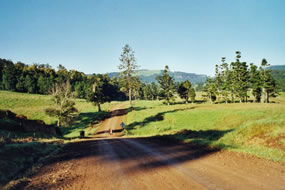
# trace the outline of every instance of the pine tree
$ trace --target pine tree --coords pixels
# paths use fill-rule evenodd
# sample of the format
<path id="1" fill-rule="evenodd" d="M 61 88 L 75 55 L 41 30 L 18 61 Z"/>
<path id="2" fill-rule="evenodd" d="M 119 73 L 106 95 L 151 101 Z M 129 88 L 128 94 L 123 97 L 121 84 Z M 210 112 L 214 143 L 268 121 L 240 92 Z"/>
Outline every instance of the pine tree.
<path id="1" fill-rule="evenodd" d="M 229 98 L 229 94 L 231 90 L 232 81 L 231 80 L 231 72 L 227 63 L 226 62 L 226 58 L 224 57 L 222 57 L 222 64 L 220 66 L 221 72 L 220 76 L 221 80 L 221 90 L 220 94 L 222 95 L 223 100 L 227 105 Z"/>
<path id="2" fill-rule="evenodd" d="M 152 96 L 152 100 L 156 100 L 158 98 L 159 92 L 159 86 L 154 82 L 152 82 L 150 86 Z"/>
<path id="3" fill-rule="evenodd" d="M 136 62 L 136 60 L 134 56 L 134 52 L 128 44 L 127 44 L 123 47 L 123 51 L 120 57 L 121 64 L 119 65 L 119 69 L 122 70 L 120 74 L 123 81 L 125 81 L 125 85 L 124 88 L 128 91 L 129 101 L 131 107 L 133 106 L 132 103 L 133 89 L 135 85 L 134 83 L 136 82 L 134 79 L 135 70 L 139 68 L 139 67 Z"/>
<path id="4" fill-rule="evenodd" d="M 269 70 L 268 70 L 265 68 L 271 65 L 267 63 L 266 59 L 262 59 L 260 70 L 261 75 L 262 87 L 262 95 L 261 102 L 264 103 L 269 103 L 270 96 L 271 97 L 275 97 L 278 93 L 276 89 L 276 83 L 272 76 L 271 72 L 273 71 Z"/>
<path id="5" fill-rule="evenodd" d="M 232 67 L 232 74 L 233 86 L 233 90 L 237 97 L 239 97 L 241 103 L 242 102 L 247 101 L 248 81 L 249 76 L 248 75 L 247 65 L 246 62 L 240 62 L 241 54 L 238 50 L 236 53 L 236 62 L 233 62 L 231 63 Z"/>
<path id="6" fill-rule="evenodd" d="M 168 106 L 173 101 L 175 101 L 175 97 L 174 95 L 175 89 L 174 82 L 173 78 L 169 75 L 169 67 L 166 65 L 162 75 L 156 78 L 158 82 L 160 85 L 161 90 L 160 93 L 160 98 L 165 100 L 165 102 Z"/>
<path id="7" fill-rule="evenodd" d="M 219 101 L 220 97 L 221 94 L 222 96 L 222 82 L 221 73 L 219 71 L 219 65 L 216 65 L 215 68 L 215 81 L 214 79 L 215 83 L 216 93 L 217 101 Z"/>
<path id="8" fill-rule="evenodd" d="M 254 102 L 260 102 L 262 93 L 262 84 L 260 71 L 259 71 L 257 66 L 252 63 L 250 64 L 249 77 L 250 85 L 252 92 L 253 97 L 254 95 Z"/>
<path id="9" fill-rule="evenodd" d="M 202 91 L 206 93 L 206 94 L 207 99 L 209 99 L 211 103 L 211 104 L 216 101 L 217 97 L 216 99 L 217 90 L 216 87 L 215 80 L 214 80 L 210 78 L 209 77 L 206 81 L 206 82 L 202 90 Z"/>

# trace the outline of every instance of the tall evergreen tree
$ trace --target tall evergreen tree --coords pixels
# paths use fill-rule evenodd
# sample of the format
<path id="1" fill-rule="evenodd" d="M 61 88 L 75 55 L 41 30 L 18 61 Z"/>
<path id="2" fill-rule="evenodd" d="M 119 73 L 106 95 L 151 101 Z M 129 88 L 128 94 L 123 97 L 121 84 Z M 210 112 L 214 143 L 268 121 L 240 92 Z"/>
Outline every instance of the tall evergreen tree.
<path id="1" fill-rule="evenodd" d="M 134 57 L 134 52 L 128 44 L 127 44 L 123 47 L 123 51 L 120 57 L 121 64 L 119 66 L 120 71 L 121 69 L 121 74 L 120 72 L 121 77 L 124 82 L 125 86 L 124 87 L 128 92 L 130 106 L 132 107 L 132 98 L 135 85 L 136 81 L 134 78 L 135 70 L 139 68 L 139 67 L 136 62 L 135 55 Z"/>
<path id="2" fill-rule="evenodd" d="M 216 101 L 216 97 L 217 91 L 216 87 L 215 80 L 214 80 L 210 78 L 209 77 L 206 81 L 206 82 L 202 90 L 205 94 L 206 92 L 206 96 L 208 100 L 209 99 L 211 103 L 211 104 Z"/>
<path id="3" fill-rule="evenodd" d="M 159 86 L 154 82 L 152 82 L 150 86 L 152 96 L 152 100 L 156 100 L 158 98 L 159 92 Z"/>
<path id="4" fill-rule="evenodd" d="M 221 91 L 220 93 L 222 97 L 224 102 L 227 104 L 229 100 L 229 97 L 231 89 L 232 82 L 231 79 L 231 72 L 229 66 L 226 62 L 226 58 L 224 57 L 222 57 L 222 64 L 220 66 L 221 72 L 220 76 L 221 80 Z"/>
<path id="5" fill-rule="evenodd" d="M 173 101 L 175 101 L 175 97 L 174 95 L 175 89 L 174 82 L 173 78 L 169 75 L 169 67 L 166 65 L 162 75 L 161 76 L 157 76 L 157 78 L 156 78 L 159 84 L 161 89 L 160 94 L 160 98 L 165 100 L 165 102 L 168 106 Z"/>
<path id="6" fill-rule="evenodd" d="M 260 102 L 262 93 L 262 84 L 260 71 L 259 71 L 257 66 L 252 63 L 250 65 L 249 75 L 250 85 L 252 92 L 253 97 L 254 95 L 254 102 Z"/>
<path id="7" fill-rule="evenodd" d="M 248 82 L 248 77 L 249 79 L 248 73 L 247 66 L 246 62 L 240 62 L 241 54 L 238 50 L 236 53 L 236 61 L 234 62 L 232 62 L 232 76 L 234 93 L 235 93 L 238 98 L 239 96 L 240 102 L 243 102 L 247 100 Z"/>
<path id="8" fill-rule="evenodd" d="M 270 66 L 267 61 L 266 59 L 262 59 L 260 70 L 261 75 L 262 87 L 262 95 L 261 102 L 264 103 L 269 103 L 269 101 L 270 97 L 274 97 L 278 94 L 276 88 L 276 83 L 272 76 L 271 72 L 273 71 L 266 69 L 266 67 Z"/>

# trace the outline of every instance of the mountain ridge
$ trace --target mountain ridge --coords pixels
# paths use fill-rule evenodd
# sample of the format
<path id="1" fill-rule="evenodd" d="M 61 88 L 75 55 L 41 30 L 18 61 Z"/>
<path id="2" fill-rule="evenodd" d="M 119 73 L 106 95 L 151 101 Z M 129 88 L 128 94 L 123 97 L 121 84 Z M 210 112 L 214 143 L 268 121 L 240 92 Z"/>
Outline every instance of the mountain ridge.
<path id="1" fill-rule="evenodd" d="M 205 81 L 208 77 L 207 75 L 201 74 L 190 73 L 178 71 L 169 71 L 169 75 L 173 77 L 176 83 L 177 82 L 182 82 L 186 80 L 190 80 L 189 81 L 194 84 L 201 83 L 205 82 Z M 156 70 L 140 69 L 142 70 L 137 70 L 135 75 L 139 77 L 142 81 L 147 83 L 156 82 L 156 78 L 157 76 L 162 74 L 163 72 L 163 70 Z M 109 72 L 111 73 L 106 73 L 110 78 L 118 76 L 120 72 Z"/>
<path id="2" fill-rule="evenodd" d="M 265 69 L 272 70 L 285 70 L 285 65 L 272 65 L 268 67 Z"/>

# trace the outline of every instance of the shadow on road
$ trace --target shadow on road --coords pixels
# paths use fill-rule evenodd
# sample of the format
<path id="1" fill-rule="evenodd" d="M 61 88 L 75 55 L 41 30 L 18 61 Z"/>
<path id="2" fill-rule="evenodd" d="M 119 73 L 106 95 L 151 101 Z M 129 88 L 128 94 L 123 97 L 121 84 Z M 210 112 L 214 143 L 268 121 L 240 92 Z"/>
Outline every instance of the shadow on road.
<path id="1" fill-rule="evenodd" d="M 111 165 L 114 162 L 126 163 L 129 162 L 135 162 L 127 170 L 127 172 L 134 172 L 138 171 L 164 167 L 166 166 L 177 165 L 184 162 L 199 159 L 219 151 L 222 149 L 218 148 L 210 148 L 209 146 L 213 141 L 217 140 L 230 131 L 231 130 L 221 131 L 216 130 L 200 131 L 195 131 L 185 130 L 175 134 L 163 136 L 132 138 L 99 139 L 71 143 L 67 145 L 55 156 L 47 161 L 47 165 L 58 162 L 67 161 L 75 159 L 83 159 L 89 157 L 99 157 L 106 162 L 110 162 Z M 183 143 L 173 138 L 177 138 L 177 135 L 193 139 L 193 141 L 189 143 Z M 114 152 L 110 155 L 110 150 Z M 101 151 L 103 150 L 109 150 L 109 151 Z"/>

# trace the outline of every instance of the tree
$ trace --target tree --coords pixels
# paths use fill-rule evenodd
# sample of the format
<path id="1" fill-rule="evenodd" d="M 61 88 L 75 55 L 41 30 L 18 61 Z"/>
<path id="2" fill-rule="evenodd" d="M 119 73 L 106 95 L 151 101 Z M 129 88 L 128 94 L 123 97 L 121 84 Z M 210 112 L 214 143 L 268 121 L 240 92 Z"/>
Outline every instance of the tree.
<path id="1" fill-rule="evenodd" d="M 28 75 L 25 77 L 24 84 L 26 90 L 27 88 L 27 92 L 30 93 L 35 93 L 36 89 L 36 83 L 34 78 L 29 75 Z"/>
<path id="2" fill-rule="evenodd" d="M 260 69 L 262 85 L 262 95 L 261 102 L 264 103 L 269 103 L 269 99 L 270 97 L 274 97 L 278 94 L 276 90 L 276 83 L 272 76 L 271 72 L 273 71 L 269 70 L 268 70 L 265 68 L 271 65 L 267 63 L 266 59 L 262 59 L 262 61 Z"/>
<path id="3" fill-rule="evenodd" d="M 91 102 L 93 102 L 93 104 L 98 106 L 98 111 L 101 112 L 101 104 L 105 103 L 106 102 L 110 102 L 112 98 L 113 90 L 111 85 L 109 82 L 110 78 L 106 75 L 102 75 L 98 74 L 93 76 L 93 82 L 91 87 L 87 95 L 87 100 Z"/>
<path id="4" fill-rule="evenodd" d="M 74 106 L 75 106 L 75 102 L 70 100 L 71 96 L 71 86 L 69 82 L 70 81 L 67 81 L 62 83 L 58 83 L 53 87 L 52 92 L 52 100 L 55 104 L 55 108 L 47 108 L 45 111 L 47 115 L 58 118 L 57 119 L 57 126 L 60 126 L 69 122 L 70 121 L 77 115 L 78 111 Z"/>
<path id="5" fill-rule="evenodd" d="M 220 94 L 222 95 L 223 101 L 227 104 L 229 99 L 229 95 L 231 90 L 232 83 L 231 78 L 231 72 L 229 68 L 229 66 L 226 62 L 226 58 L 224 57 L 222 57 L 222 64 L 220 66 L 221 73 L 220 71 L 221 88 L 219 89 L 221 89 Z"/>
<path id="6" fill-rule="evenodd" d="M 213 79 L 209 78 L 207 79 L 202 91 L 206 93 L 206 97 L 210 100 L 211 104 L 215 101 L 216 101 L 216 97 L 217 91 L 216 87 L 215 82 Z"/>
<path id="7" fill-rule="evenodd" d="M 136 80 L 134 80 L 134 78 L 135 70 L 139 68 L 139 67 L 136 62 L 136 60 L 134 56 L 134 52 L 128 44 L 127 44 L 123 47 L 123 51 L 120 57 L 121 65 L 120 63 L 119 68 L 121 71 L 120 75 L 121 75 L 122 80 L 126 81 L 125 82 L 125 88 L 127 92 L 128 90 L 129 102 L 131 107 L 133 106 L 132 103 L 133 89 L 135 85 Z"/>
<path id="8" fill-rule="evenodd" d="M 183 82 L 179 85 L 178 90 L 178 92 L 179 96 L 183 99 L 185 99 L 185 102 L 188 103 L 188 100 L 190 96 L 190 92 L 192 88 L 192 84 L 187 80 Z"/>
<path id="9" fill-rule="evenodd" d="M 169 68 L 166 64 L 163 74 L 164 75 L 158 76 L 157 75 L 157 80 L 160 85 L 161 90 L 160 93 L 160 98 L 165 100 L 165 104 L 166 102 L 169 106 L 172 101 L 175 101 L 175 97 L 174 94 L 175 90 L 174 81 L 172 77 L 168 74 L 169 70 Z"/>
<path id="10" fill-rule="evenodd" d="M 250 65 L 249 75 L 250 85 L 252 92 L 253 97 L 254 95 L 254 102 L 260 102 L 262 93 L 262 84 L 260 71 L 259 71 L 257 66 L 252 63 Z"/>
<path id="11" fill-rule="evenodd" d="M 52 87 L 53 83 L 54 82 L 52 77 L 51 76 L 47 76 L 41 75 L 40 76 L 37 81 L 37 85 L 39 90 L 38 92 L 41 94 L 48 94 L 48 93 Z"/>
<path id="12" fill-rule="evenodd" d="M 143 96 L 145 100 L 149 100 L 153 98 L 152 97 L 151 86 L 149 84 L 145 84 L 142 86 L 143 92 Z"/>
<path id="13" fill-rule="evenodd" d="M 233 89 L 236 96 L 240 98 L 240 102 L 244 102 L 247 101 L 248 81 L 249 76 L 248 75 L 247 65 L 246 62 L 240 62 L 241 54 L 239 51 L 236 51 L 236 61 L 231 63 L 232 67 L 232 73 Z"/>
<path id="14" fill-rule="evenodd" d="M 159 86 L 154 82 L 152 82 L 150 86 L 150 88 L 152 96 L 152 100 L 156 100 L 159 94 Z"/>
<path id="15" fill-rule="evenodd" d="M 195 94 L 195 90 L 192 86 L 189 92 L 189 96 L 193 105 L 194 101 L 195 103 L 196 92 Z"/>
<path id="16" fill-rule="evenodd" d="M 12 61 L 7 61 L 3 69 L 2 74 L 2 84 L 5 90 L 14 91 L 16 91 L 16 85 L 17 81 L 16 76 L 16 69 Z"/>

